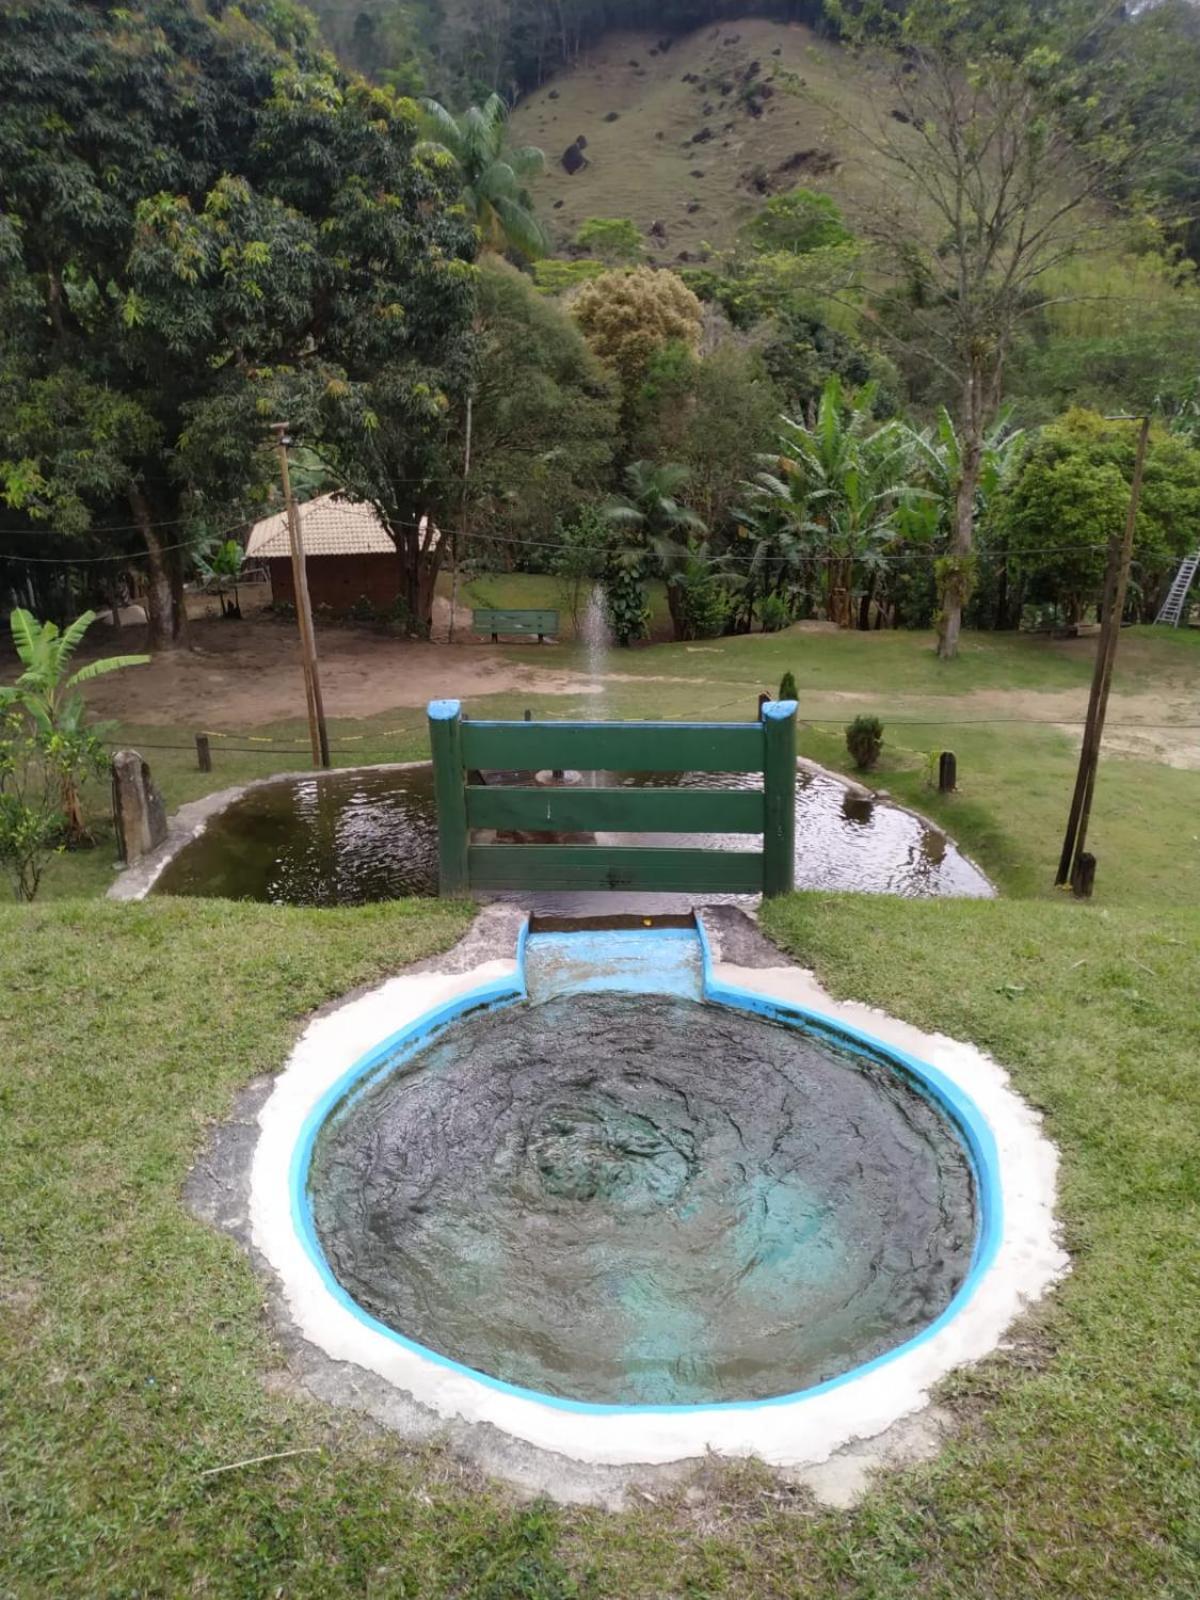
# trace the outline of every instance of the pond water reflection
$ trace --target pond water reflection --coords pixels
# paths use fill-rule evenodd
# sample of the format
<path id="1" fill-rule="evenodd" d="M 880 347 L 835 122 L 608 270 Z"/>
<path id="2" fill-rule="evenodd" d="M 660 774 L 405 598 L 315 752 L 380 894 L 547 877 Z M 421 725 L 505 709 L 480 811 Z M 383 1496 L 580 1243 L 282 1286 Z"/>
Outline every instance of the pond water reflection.
<path id="1" fill-rule="evenodd" d="M 252 788 L 213 819 L 166 867 L 155 884 L 155 892 L 315 906 L 351 905 L 436 892 L 437 863 L 436 820 L 431 767 L 425 765 L 403 769 L 365 769 L 283 779 Z M 796 887 L 886 893 L 912 897 L 992 895 L 991 884 L 943 833 L 898 807 L 857 793 L 829 774 L 799 770 L 796 782 Z M 612 783 L 702 787 L 756 787 L 754 775 L 688 774 L 613 774 Z M 612 895 L 538 895 L 537 903 L 560 912 L 617 908 Z M 754 835 L 687 837 L 687 842 L 728 850 L 753 850 L 760 846 Z M 680 843 L 683 835 L 599 835 L 599 842 Z"/>

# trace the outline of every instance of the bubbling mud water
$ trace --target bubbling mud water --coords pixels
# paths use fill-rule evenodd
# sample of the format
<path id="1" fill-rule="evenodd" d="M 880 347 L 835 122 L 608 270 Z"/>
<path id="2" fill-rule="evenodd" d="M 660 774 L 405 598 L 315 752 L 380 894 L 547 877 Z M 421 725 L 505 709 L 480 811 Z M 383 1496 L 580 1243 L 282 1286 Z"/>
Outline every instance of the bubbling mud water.
<path id="1" fill-rule="evenodd" d="M 756 1399 L 790 1393 L 845 1372 L 911 1337 L 945 1308 L 969 1270 L 975 1235 L 974 1179 L 967 1153 L 944 1115 L 904 1075 L 792 1029 L 693 1001 L 661 997 L 579 993 L 465 1019 L 336 1112 L 318 1138 L 308 1185 L 318 1237 L 336 1277 L 365 1311 L 425 1346 L 493 1377 L 558 1396 L 607 1403 L 692 1403 Z"/>

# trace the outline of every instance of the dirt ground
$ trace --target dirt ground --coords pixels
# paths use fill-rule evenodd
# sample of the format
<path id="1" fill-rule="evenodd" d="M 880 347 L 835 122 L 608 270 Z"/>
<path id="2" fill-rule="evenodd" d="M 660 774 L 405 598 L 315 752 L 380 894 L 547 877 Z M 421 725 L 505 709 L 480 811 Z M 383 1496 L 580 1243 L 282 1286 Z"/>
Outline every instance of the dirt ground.
<path id="1" fill-rule="evenodd" d="M 190 622 L 190 649 L 157 657 L 152 668 L 98 680 L 88 690 L 88 700 L 98 714 L 135 724 L 174 725 L 187 729 L 242 729 L 304 716 L 299 644 L 294 622 L 247 616 L 241 623 L 203 617 Z M 536 643 L 528 645 L 529 664 L 508 660 L 466 632 L 467 643 L 421 643 L 360 628 L 319 627 L 318 648 L 325 709 L 330 718 L 361 718 L 396 708 L 421 706 L 439 696 L 527 691 L 540 694 L 585 693 L 589 682 L 584 676 L 538 668 Z M 124 628 L 118 645 L 123 652 L 141 648 L 141 629 Z M 97 642 L 108 654 L 114 645 L 97 634 Z"/>
<path id="2" fill-rule="evenodd" d="M 191 623 L 191 649 L 156 659 L 152 670 L 126 673 L 92 684 L 87 695 L 97 714 L 134 724 L 174 725 L 183 730 L 239 730 L 302 717 L 303 700 L 299 650 L 294 623 L 249 614 L 239 624 L 198 616 Z M 445 643 L 449 607 L 441 600 L 435 626 L 435 642 L 424 644 L 359 628 L 321 626 L 318 638 L 326 713 L 332 719 L 366 717 L 401 708 L 416 708 L 439 696 L 481 697 L 492 694 L 581 695 L 598 689 L 587 673 L 565 670 L 535 643 L 502 654 L 471 636 L 469 611 L 456 619 L 456 643 Z M 1200 686 L 1176 679 L 1153 691 L 1112 693 L 1105 746 L 1113 753 L 1200 771 Z M 1078 738 L 1088 695 L 1080 689 L 1048 691 L 981 689 L 955 698 L 954 714 L 960 718 L 1037 720 Z M 717 673 L 644 675 L 615 671 L 606 675 L 607 683 L 730 685 Z M 913 695 L 892 698 L 899 718 L 936 720 L 946 714 L 946 697 Z M 820 690 L 810 710 L 816 720 L 877 697 L 866 693 Z M 142 644 L 140 628 L 123 628 L 119 648 L 136 651 Z M 96 632 L 94 653 L 110 653 L 114 641 Z"/>

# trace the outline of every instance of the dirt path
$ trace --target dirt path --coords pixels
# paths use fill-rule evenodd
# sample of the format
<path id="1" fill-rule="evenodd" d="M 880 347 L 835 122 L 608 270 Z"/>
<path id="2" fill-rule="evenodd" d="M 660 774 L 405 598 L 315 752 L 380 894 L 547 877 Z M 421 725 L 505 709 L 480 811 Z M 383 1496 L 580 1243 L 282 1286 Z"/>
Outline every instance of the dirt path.
<path id="1" fill-rule="evenodd" d="M 234 623 L 198 621 L 191 624 L 192 648 L 177 655 L 158 657 L 151 668 L 96 681 L 87 696 L 98 714 L 132 723 L 175 724 L 185 728 L 242 729 L 304 716 L 299 646 L 293 624 L 266 618 Z M 511 693 L 564 694 L 586 692 L 588 680 L 578 675 L 541 669 L 536 664 L 537 645 L 529 645 L 530 663 L 512 662 L 482 643 L 421 643 L 351 628 L 322 627 L 318 636 L 324 702 L 329 718 L 363 718 L 397 708 L 421 706 L 439 696 Z M 122 649 L 138 648 L 122 637 Z"/>
<path id="2" fill-rule="evenodd" d="M 151 668 L 96 681 L 88 696 L 98 714 L 131 723 L 235 731 L 300 717 L 304 713 L 299 651 L 294 626 L 268 617 L 248 617 L 242 624 L 198 619 L 192 623 L 192 650 L 158 658 Z M 324 627 L 318 634 L 325 702 L 329 718 L 363 718 L 402 708 L 416 708 L 439 696 L 481 697 L 494 694 L 583 695 L 598 688 L 586 674 L 550 665 L 536 644 L 503 654 L 461 632 L 467 642 L 423 644 L 353 628 Z M 1111 698 L 1106 746 L 1112 753 L 1200 771 L 1200 685 L 1174 680 L 1153 691 L 1115 693 Z M 1087 688 L 1047 691 L 981 689 L 952 698 L 917 694 L 889 696 L 893 719 L 915 724 L 905 741 L 921 748 L 921 721 L 1037 722 L 1052 725 L 1076 739 L 1087 707 Z M 609 672 L 603 681 L 614 686 L 708 686 L 724 690 L 730 705 L 753 702 L 753 689 L 733 684 L 697 661 L 697 674 Z M 878 700 L 878 692 L 820 690 L 806 700 L 806 717 L 817 722 Z M 444 640 L 449 607 L 443 606 L 436 628 Z M 111 639 L 96 639 L 96 653 L 112 650 Z M 140 641 L 123 636 L 120 647 L 135 650 Z"/>

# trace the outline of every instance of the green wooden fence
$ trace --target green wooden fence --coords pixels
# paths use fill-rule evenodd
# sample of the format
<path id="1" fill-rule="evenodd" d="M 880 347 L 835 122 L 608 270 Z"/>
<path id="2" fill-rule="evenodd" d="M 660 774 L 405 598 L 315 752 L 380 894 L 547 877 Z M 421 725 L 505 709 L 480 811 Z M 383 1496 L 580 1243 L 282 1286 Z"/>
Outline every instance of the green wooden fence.
<path id="1" fill-rule="evenodd" d="M 782 894 L 793 888 L 795 812 L 795 701 L 768 702 L 759 721 L 751 723 L 598 723 L 469 721 L 456 699 L 430 702 L 428 710 L 439 828 L 440 893 L 450 896 L 481 890 L 574 890 L 593 889 Z M 470 774 L 486 769 L 527 772 L 570 768 L 582 771 L 713 772 L 763 773 L 763 790 L 669 789 L 489 786 L 470 782 Z M 592 844 L 472 844 L 472 829 L 550 833 L 602 832 L 750 833 L 763 835 L 763 849 L 753 853 L 682 847 L 617 847 Z"/>

